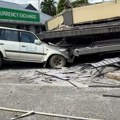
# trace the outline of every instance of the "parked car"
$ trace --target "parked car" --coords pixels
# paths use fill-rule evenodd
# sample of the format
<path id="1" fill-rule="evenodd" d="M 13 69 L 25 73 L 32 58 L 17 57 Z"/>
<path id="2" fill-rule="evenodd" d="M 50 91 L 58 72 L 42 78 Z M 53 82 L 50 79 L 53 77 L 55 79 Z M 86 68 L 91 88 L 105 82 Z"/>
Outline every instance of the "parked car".
<path id="1" fill-rule="evenodd" d="M 62 48 L 50 45 L 47 44 L 42 42 L 35 34 L 29 31 L 22 30 L 18 29 L 4 27 L 0 27 L 0 68 L 2 65 L 3 61 L 14 61 L 29 62 L 42 63 L 46 64 L 48 62 L 51 67 L 54 68 L 60 68 L 66 65 L 66 62 L 70 60 L 68 53 L 64 47 L 64 49 Z"/>

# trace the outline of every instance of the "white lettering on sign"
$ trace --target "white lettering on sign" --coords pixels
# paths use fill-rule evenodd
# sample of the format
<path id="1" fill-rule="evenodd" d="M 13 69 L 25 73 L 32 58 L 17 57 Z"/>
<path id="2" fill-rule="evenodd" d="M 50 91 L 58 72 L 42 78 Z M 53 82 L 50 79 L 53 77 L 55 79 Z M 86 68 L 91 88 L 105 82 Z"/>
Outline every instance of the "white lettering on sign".
<path id="1" fill-rule="evenodd" d="M 4 16 L 8 17 L 6 16 L 11 17 L 18 17 L 18 13 L 14 12 L 2 11 L 0 11 L 0 16 Z"/>
<path id="2" fill-rule="evenodd" d="M 11 17 L 17 17 L 15 18 L 19 17 L 18 18 L 31 19 L 36 19 L 36 15 L 30 14 L 20 13 L 12 12 L 4 11 L 0 11 L 0 16 Z"/>
<path id="3" fill-rule="evenodd" d="M 19 16 L 21 18 L 25 18 L 36 19 L 36 15 L 29 15 L 20 13 Z"/>
<path id="4" fill-rule="evenodd" d="M 34 12 L 24 11 L 12 9 L 2 8 L 0 6 L 0 19 L 16 20 L 25 21 L 36 22 L 40 22 L 40 17 L 38 12 Z"/>

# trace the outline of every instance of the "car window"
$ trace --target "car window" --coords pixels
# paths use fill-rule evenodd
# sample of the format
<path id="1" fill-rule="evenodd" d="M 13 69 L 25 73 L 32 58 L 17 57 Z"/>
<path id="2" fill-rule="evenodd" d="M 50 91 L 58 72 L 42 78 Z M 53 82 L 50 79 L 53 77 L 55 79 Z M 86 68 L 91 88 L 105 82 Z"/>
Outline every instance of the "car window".
<path id="1" fill-rule="evenodd" d="M 4 38 L 4 29 L 0 29 L 0 40 L 3 40 Z"/>
<path id="2" fill-rule="evenodd" d="M 35 35 L 31 33 L 27 32 L 21 32 L 21 42 L 34 43 L 35 39 L 37 39 Z"/>
<path id="3" fill-rule="evenodd" d="M 4 40 L 13 41 L 18 41 L 18 32 L 13 30 L 5 30 L 4 36 Z"/>

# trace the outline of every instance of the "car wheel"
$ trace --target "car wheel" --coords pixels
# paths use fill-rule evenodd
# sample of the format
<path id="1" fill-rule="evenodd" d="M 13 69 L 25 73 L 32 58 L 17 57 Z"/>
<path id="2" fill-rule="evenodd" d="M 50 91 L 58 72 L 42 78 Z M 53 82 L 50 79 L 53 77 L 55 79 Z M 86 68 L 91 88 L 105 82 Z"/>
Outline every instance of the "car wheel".
<path id="1" fill-rule="evenodd" d="M 1 69 L 2 65 L 3 60 L 1 56 L 0 57 L 0 67 Z"/>
<path id="2" fill-rule="evenodd" d="M 54 55 L 50 58 L 49 63 L 50 67 L 55 68 L 61 68 L 65 66 L 66 64 L 66 60 L 63 56 L 59 55 Z"/>

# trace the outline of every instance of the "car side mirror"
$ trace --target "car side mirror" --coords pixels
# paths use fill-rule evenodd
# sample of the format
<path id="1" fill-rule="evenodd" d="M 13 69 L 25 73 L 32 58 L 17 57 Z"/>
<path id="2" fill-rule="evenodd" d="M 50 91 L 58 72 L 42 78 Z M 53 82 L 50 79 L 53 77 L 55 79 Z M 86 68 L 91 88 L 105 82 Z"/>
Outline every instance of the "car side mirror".
<path id="1" fill-rule="evenodd" d="M 34 41 L 35 44 L 40 45 L 41 43 L 41 41 L 37 39 Z"/>

